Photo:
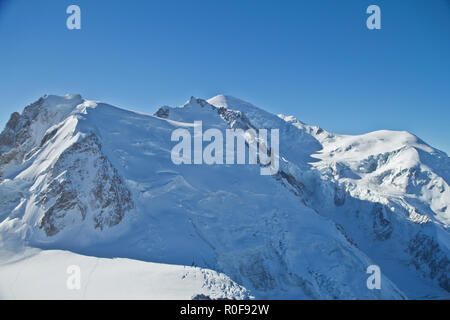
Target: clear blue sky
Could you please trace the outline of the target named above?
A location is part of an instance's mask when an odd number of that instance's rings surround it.
[[[337,133],[357,134],[380,129],[408,130],[439,149],[450,152],[450,0],[344,0],[273,1],[255,0],[165,0],[155,1],[133,0],[126,1],[104,0],[0,0],[0,127],[4,126],[11,112],[22,110],[24,106],[46,93],[56,94],[81,93],[85,98],[102,100],[112,104],[146,112],[154,112],[161,104],[180,105],[192,95],[207,99],[219,93],[229,94],[249,101],[272,112],[294,115],[301,120]],[[71,4],[80,5],[82,12],[82,29],[70,31],[66,27],[66,7]],[[366,9],[371,3],[381,6],[382,29],[373,31],[366,29]]]

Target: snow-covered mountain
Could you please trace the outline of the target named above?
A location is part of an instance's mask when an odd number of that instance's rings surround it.
[[[186,298],[205,297],[216,298],[363,299],[450,298],[450,234],[450,161],[448,156],[407,132],[380,131],[358,136],[337,135],[303,123],[291,116],[274,115],[236,98],[221,95],[208,100],[192,98],[179,108],[162,107],[153,116],[125,110],[104,103],[86,100],[78,95],[45,96],[11,117],[0,137],[0,298],[41,297],[74,297],[65,287],[66,267],[76,261],[84,271],[83,289],[77,298]],[[279,129],[280,145],[280,167],[277,175],[260,175],[259,165],[176,165],[171,160],[171,133],[178,128],[194,131],[193,121],[202,121],[203,129]],[[382,273],[381,289],[368,290],[366,269],[371,265],[379,265]],[[98,263],[103,271],[94,271]],[[48,279],[36,282],[24,279]]]

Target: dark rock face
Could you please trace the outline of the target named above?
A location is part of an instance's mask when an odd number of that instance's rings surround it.
[[[336,224],[336,227],[346,239],[351,245],[357,248],[359,248],[358,244],[347,234],[344,228],[341,224]]]
[[[241,129],[243,130],[256,129],[250,122],[248,118],[241,112],[227,109],[227,108],[222,107],[217,109],[218,114],[228,123],[231,129]]]
[[[248,260],[246,264],[241,264],[239,267],[240,274],[249,280],[254,288],[265,291],[273,289],[276,287],[276,281],[274,277],[270,271],[270,268],[266,265],[267,261],[264,256],[260,254],[256,254],[248,256]]]
[[[51,196],[56,198],[54,205],[50,206],[46,212],[40,223],[40,227],[43,228],[48,236],[52,236],[56,234],[65,227],[61,220],[72,210],[77,210],[80,214],[83,220],[85,219],[87,209],[77,197],[76,193],[69,185],[69,183],[65,182],[58,184],[57,182],[53,182],[49,187],[50,188],[49,192],[45,194],[44,198],[41,199],[40,204],[44,205],[48,203]]]
[[[41,98],[25,108],[22,114],[15,112],[12,114],[3,131],[0,135],[0,181],[2,178],[2,167],[11,163],[21,163],[24,159],[29,151],[34,147],[31,143],[32,133],[30,127],[34,120],[35,121],[41,111],[41,108],[44,102],[44,98]]]
[[[281,182],[284,187],[292,186],[291,193],[292,191],[295,195],[300,197],[303,203],[306,203],[305,195],[306,193],[306,186],[301,182],[296,180],[296,178],[290,174],[287,173],[280,169],[278,173],[273,176],[276,180]]]
[[[346,203],[345,202],[347,196],[347,192],[345,189],[338,186],[338,187],[335,188],[334,199],[334,204],[337,206],[342,206]]]
[[[7,123],[5,129],[0,135],[0,146],[2,149],[2,151],[7,149],[8,147],[11,148],[15,145],[16,139],[16,132],[18,131],[19,123],[21,117],[19,113],[15,112],[14,112]]]
[[[385,240],[389,239],[393,231],[392,223],[390,221],[386,215],[384,206],[380,204],[376,203],[373,207],[372,211],[373,221],[373,229],[377,239],[380,240]]]
[[[4,131],[0,135],[0,156],[7,152],[11,149],[20,145],[26,142],[30,137],[29,127],[33,120],[35,120],[44,101],[41,97],[39,100],[31,104],[24,109],[22,115],[16,112],[13,113],[10,118],[6,125]]]
[[[93,224],[96,229],[102,230],[106,227],[111,227],[118,224],[123,218],[126,212],[134,208],[130,193],[117,171],[106,157],[102,154],[100,142],[96,135],[92,134],[73,145],[61,154],[48,177],[46,187],[40,195],[38,203],[45,211],[44,215],[40,222],[40,227],[46,232],[47,236],[53,236],[62,230],[69,221],[86,220],[88,213],[92,213]]]
[[[55,129],[45,135],[42,139],[39,147],[41,147],[43,146],[57,134],[58,130],[59,129]]]
[[[47,236],[54,236],[68,225],[76,221],[83,221],[88,218],[92,219],[93,227],[102,230],[106,227],[111,227],[118,224],[122,220],[125,213],[134,207],[131,195],[117,171],[102,152],[100,142],[97,136],[91,134],[64,151],[54,164],[45,180],[45,187],[41,189],[36,202],[44,211],[44,215],[40,221],[39,225],[45,232]],[[38,150],[42,148],[58,134],[58,128],[46,131],[45,126],[50,127],[59,121],[54,119],[54,112],[45,105],[45,96],[25,108],[22,114],[13,113],[0,136],[0,181],[3,177],[2,171],[10,166],[19,165],[25,161]]]
[[[192,300],[214,300],[211,297],[203,294],[198,294],[194,296],[193,295]]]
[[[450,262],[448,258],[439,246],[439,245],[433,238],[419,232],[409,243],[407,251],[412,257],[411,264],[424,275],[436,280],[440,286],[448,292],[450,292]]]
[[[155,114],[155,116],[158,116],[156,117],[167,119],[169,116],[170,111],[168,107],[161,107],[160,110],[159,108]]]

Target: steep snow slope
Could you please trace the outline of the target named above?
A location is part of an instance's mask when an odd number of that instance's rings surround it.
[[[429,146],[424,142],[408,132],[379,131],[359,136],[346,136],[329,133],[320,128],[307,125],[290,116],[279,115],[289,128],[282,127],[280,152],[285,162],[283,168],[292,175],[297,183],[302,185],[308,206],[337,223],[352,240],[367,254],[378,263],[391,279],[396,279],[396,283],[411,297],[448,297],[450,268],[449,255],[450,189],[448,185],[450,177],[450,159],[446,154]],[[239,110],[245,113],[251,123],[257,123],[261,127],[279,127],[279,123],[267,121],[268,114],[249,104],[233,97],[219,96],[207,101],[218,107]],[[305,135],[311,137],[321,145],[317,150],[307,149],[315,160],[309,162],[311,169],[306,171],[297,169],[305,167],[302,159],[290,154],[292,148],[298,148],[296,143],[305,139]],[[434,290],[428,279],[437,284],[440,288]],[[292,132],[292,127],[297,128],[297,132]]]
[[[302,123],[291,117],[278,117],[235,98],[219,96],[207,101],[193,98],[180,108],[163,107],[153,116],[122,110],[103,103],[83,100],[80,96],[46,96],[25,109],[22,115],[14,113],[0,137],[0,247],[13,248],[19,243],[43,249],[62,249],[104,258],[118,257],[185,266],[194,265],[224,273],[256,298],[379,298],[398,299],[406,296],[449,297],[444,283],[448,280],[448,209],[442,207],[448,203],[448,157],[418,140],[412,145],[392,134],[355,137],[338,136]],[[280,171],[275,176],[261,176],[258,165],[174,165],[169,156],[174,144],[170,138],[175,128],[188,128],[192,133],[195,120],[203,120],[203,129],[214,128],[223,131],[228,128],[278,128],[280,132]],[[420,167],[416,175],[411,171],[404,172],[394,161],[379,170],[401,170],[407,177],[392,186],[386,179],[386,188],[372,177],[376,169],[362,174],[358,168],[371,165],[369,156],[378,157],[379,152],[391,152],[397,148],[418,150]],[[384,272],[382,290],[368,290],[366,268],[377,263]],[[419,170],[430,170],[430,181],[422,183]],[[350,144],[355,151],[349,160],[345,150]],[[155,292],[144,292],[142,297],[154,297]],[[232,296],[242,299],[244,290]],[[0,277],[0,288],[7,285]],[[408,161],[414,158],[406,153]]]

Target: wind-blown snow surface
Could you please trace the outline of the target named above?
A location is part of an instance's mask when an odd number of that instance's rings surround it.
[[[251,298],[246,289],[231,281],[226,275],[210,270],[192,267],[152,263],[120,258],[110,259],[83,256],[66,251],[50,250],[41,251],[28,249],[20,255],[20,259],[4,262],[0,267],[0,299],[127,299],[175,299],[186,300],[207,297],[214,299],[244,299]],[[74,289],[67,285],[73,275],[70,268],[77,265],[80,269],[80,288]]]
[[[63,97],[46,96],[26,108],[22,114],[13,114],[0,139],[0,298],[54,298],[57,292],[63,298],[190,298],[202,295],[212,298],[367,299],[449,298],[449,284],[450,162],[448,156],[406,132],[381,131],[359,136],[335,135],[287,116],[270,114],[246,102],[227,96],[217,96],[207,101],[193,98],[180,108],[163,107],[153,116],[120,109],[103,103],[84,100],[78,94]],[[276,128],[280,130],[280,171],[275,176],[261,176],[258,165],[174,165],[170,157],[172,131],[181,127],[193,131],[193,121],[203,120],[203,129],[216,128],[224,132],[228,128]],[[77,293],[65,292],[66,268],[78,260],[87,287]],[[379,265],[383,274],[381,290],[368,290],[366,268],[373,264]],[[92,271],[96,263],[100,263],[101,271]]]

